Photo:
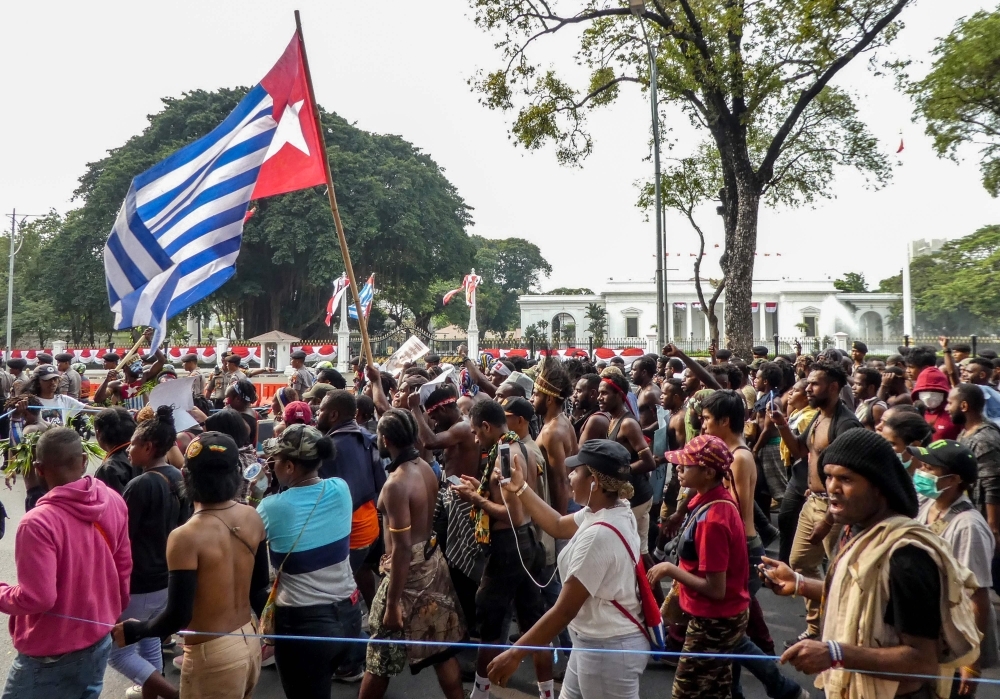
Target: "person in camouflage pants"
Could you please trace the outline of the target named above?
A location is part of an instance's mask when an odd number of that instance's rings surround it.
[[[681,656],[675,675],[672,699],[730,699],[732,690],[732,661],[727,659]],[[692,617],[688,623],[682,652],[705,654],[730,654],[745,633],[749,616],[749,609],[735,616],[723,618]]]

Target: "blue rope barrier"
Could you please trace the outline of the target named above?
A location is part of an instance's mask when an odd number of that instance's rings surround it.
[[[458,642],[368,638],[344,638],[320,636],[272,634],[268,635],[181,630],[176,633],[180,636],[238,637],[277,640],[340,643],[352,643],[423,646],[478,649],[487,648],[494,650],[516,648],[527,652],[604,653],[645,655],[656,657],[669,657],[710,658],[733,661],[772,660],[777,662],[782,656],[703,653],[671,651],[565,647],[553,646],[534,646],[475,643],[466,641]],[[845,671],[861,674],[928,680],[953,680],[954,676],[944,676],[851,670]],[[113,628],[114,624],[54,613],[45,612],[51,616]],[[1000,679],[982,678],[970,678],[966,681],[982,684],[1000,686]]]

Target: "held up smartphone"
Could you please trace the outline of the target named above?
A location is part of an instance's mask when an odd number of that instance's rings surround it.
[[[462,481],[460,477],[453,475],[446,479],[449,484],[456,486],[462,485]]]
[[[510,444],[500,444],[498,450],[501,472],[501,483],[508,483],[511,479],[511,465]]]

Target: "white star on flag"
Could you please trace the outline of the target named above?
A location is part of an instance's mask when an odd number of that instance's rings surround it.
[[[299,113],[305,100],[301,100],[293,104],[286,104],[285,109],[279,122],[272,141],[264,159],[265,162],[279,152],[286,142],[301,151],[306,155],[311,155],[301,125]]]

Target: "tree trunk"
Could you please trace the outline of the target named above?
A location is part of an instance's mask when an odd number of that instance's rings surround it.
[[[751,308],[752,288],[760,197],[750,165],[748,161],[734,173],[736,196],[732,207],[727,207],[726,238],[726,263],[724,267],[726,286],[725,318],[727,331],[726,346],[732,349],[736,356],[749,360],[753,343],[753,321]],[[730,224],[730,216],[734,217]]]

